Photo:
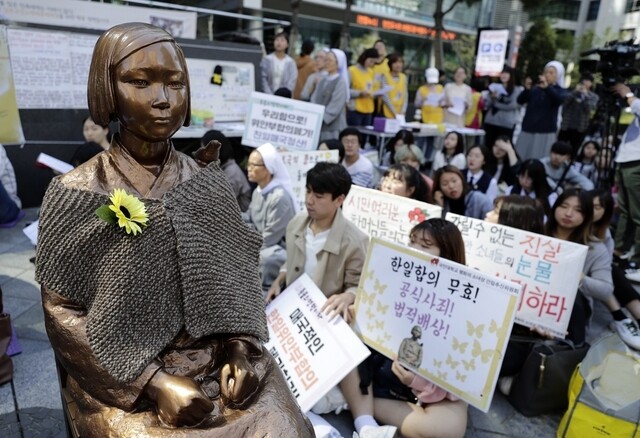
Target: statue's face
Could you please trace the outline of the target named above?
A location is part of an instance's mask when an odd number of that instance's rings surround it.
[[[143,48],[130,55],[117,65],[114,76],[114,85],[118,117],[123,127],[141,139],[148,141],[163,141],[175,133],[182,125],[186,117],[188,91],[186,84],[186,74],[173,44],[169,42],[160,42]]]

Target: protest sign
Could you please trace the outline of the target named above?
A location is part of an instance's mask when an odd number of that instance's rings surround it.
[[[343,205],[343,214],[362,231],[371,237],[383,238],[401,244],[407,244],[409,240],[409,233],[412,227],[427,219],[441,216],[442,211],[441,207],[411,199],[353,185]]]
[[[365,343],[390,358],[396,357],[403,365],[483,411],[488,412],[511,330],[521,285],[499,279],[462,265],[380,239],[372,239],[361,278],[356,303],[356,317],[357,329]]]
[[[319,162],[338,162],[339,158],[339,154],[337,150],[323,150],[321,151],[291,151],[279,152],[289,174],[293,191],[295,198],[294,200],[298,205],[300,211],[305,211],[306,178],[307,172]]]
[[[268,94],[253,92],[250,96],[245,128],[242,138],[242,144],[251,147],[258,147],[265,143],[270,143],[277,147],[283,147],[287,149],[306,150],[316,150],[318,143],[324,112],[324,106]]]
[[[330,320],[319,311],[327,299],[309,277],[305,273],[268,305],[266,310],[270,339],[265,345],[280,367],[291,390],[302,410],[306,412],[371,353],[341,317],[336,317]]]
[[[475,65],[475,76],[491,76],[495,77],[499,76],[503,69],[507,52],[509,37],[509,29],[486,29],[480,31]]]
[[[457,225],[463,236],[465,243],[465,252],[468,265],[488,274],[498,276],[523,285],[523,291],[517,310],[515,321],[529,327],[537,326],[550,332],[556,336],[564,338],[569,322],[588,248],[586,246],[480,220],[448,213],[446,219]]]

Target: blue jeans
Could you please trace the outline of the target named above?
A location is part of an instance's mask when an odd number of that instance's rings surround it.
[[[13,200],[12,200],[2,183],[0,183],[0,223],[6,223],[11,221],[15,219],[18,215],[20,210]]]
[[[373,115],[369,113],[361,113],[357,111],[349,110],[347,112],[347,124],[350,126],[368,126],[372,124]]]

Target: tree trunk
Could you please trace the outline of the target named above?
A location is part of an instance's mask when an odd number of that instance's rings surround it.
[[[349,52],[350,34],[349,30],[350,24],[351,11],[353,2],[353,0],[345,0],[345,9],[343,17],[343,21],[342,26],[340,42],[340,48],[347,53]]]
[[[299,35],[298,29],[299,27],[298,23],[299,19],[299,12],[302,0],[291,0],[291,9],[292,13],[291,22],[291,26],[289,38],[289,55],[295,58],[295,53],[293,52],[295,47],[296,41]]]
[[[440,70],[443,70],[444,66],[444,51],[443,46],[442,33],[444,29],[444,15],[442,10],[443,4],[443,0],[436,0],[436,9],[434,13],[434,20],[436,33],[435,38],[435,67]]]

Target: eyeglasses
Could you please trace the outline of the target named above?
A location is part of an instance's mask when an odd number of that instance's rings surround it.
[[[260,163],[254,163],[248,162],[247,165],[247,167],[265,167],[265,165]]]

